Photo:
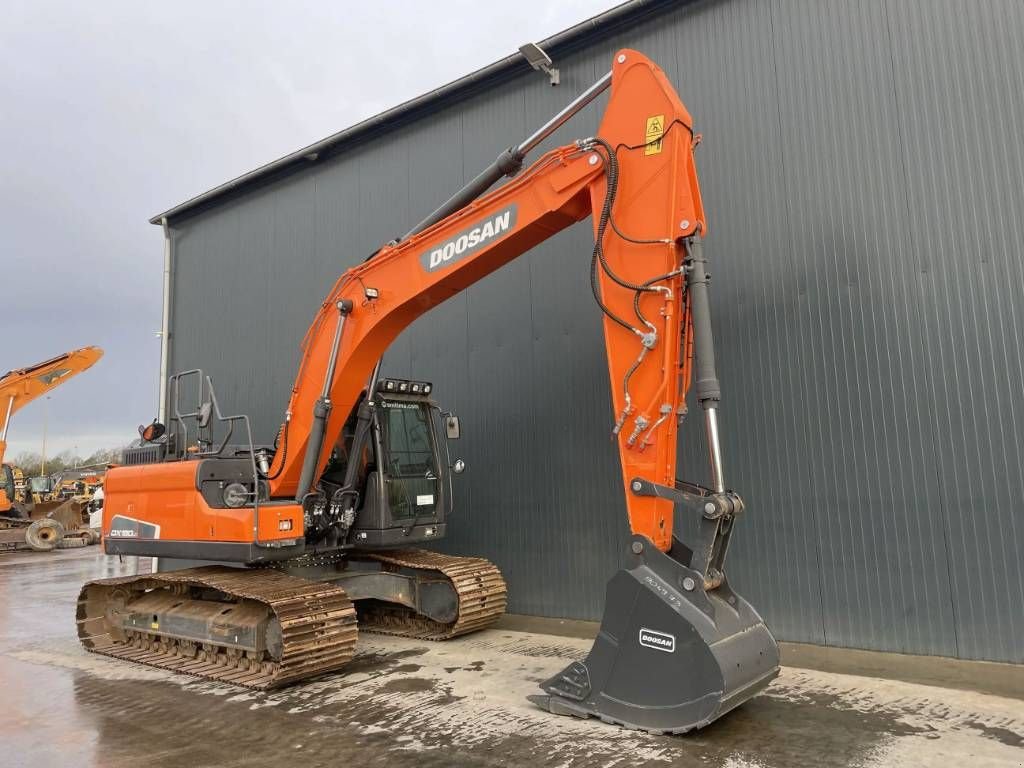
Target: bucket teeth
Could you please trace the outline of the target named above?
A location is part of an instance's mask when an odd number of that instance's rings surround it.
[[[579,662],[573,662],[557,676],[549,681],[545,685],[562,697],[576,701],[584,701],[591,692],[589,673],[586,666]]]
[[[555,715],[561,715],[574,717],[585,719],[593,715],[594,713],[589,712],[570,701],[558,696],[536,694],[527,696],[527,699],[541,709]]]

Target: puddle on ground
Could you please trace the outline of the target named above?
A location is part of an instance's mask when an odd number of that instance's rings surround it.
[[[974,721],[966,721],[964,725],[977,731],[986,737],[994,740],[1011,747],[1024,748],[1024,736],[1005,728],[990,726],[980,722]],[[1024,756],[1022,756],[1022,764],[1024,764]]]
[[[415,693],[433,690],[437,682],[429,678],[414,677],[404,678],[387,681],[376,690],[380,693],[391,693],[395,692],[410,693]]]
[[[369,651],[358,651],[351,661],[344,668],[345,675],[355,673],[372,674],[386,671],[391,672],[401,672],[418,671],[422,665],[410,664],[400,665],[402,660],[423,655],[427,649],[417,648],[384,653]]]

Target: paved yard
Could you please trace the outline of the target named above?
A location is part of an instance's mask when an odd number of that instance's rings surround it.
[[[89,578],[121,574],[135,565],[104,557],[96,547],[42,555],[19,553],[0,555],[0,681],[5,711],[0,721],[3,766],[164,766],[180,768],[301,765],[400,766],[677,766],[770,768],[786,766],[1024,766],[1024,701],[939,687],[789,668],[763,694],[703,731],[683,737],[655,737],[593,722],[554,717],[536,709],[524,699],[544,679],[589,650],[589,640],[497,628],[441,645],[365,634],[349,671],[269,695],[127,665],[83,652],[74,637],[74,602],[80,583]]]

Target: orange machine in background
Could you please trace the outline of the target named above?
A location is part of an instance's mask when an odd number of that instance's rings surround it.
[[[14,414],[34,400],[46,394],[76,375],[88,369],[102,357],[103,352],[99,347],[90,346],[71,351],[46,361],[24,368],[12,370],[0,377],[0,464],[4,459],[8,431]],[[11,510],[15,503],[13,477],[9,468],[5,468],[0,485],[0,514],[4,514]]]
[[[14,468],[3,462],[8,432],[14,413],[96,363],[104,353],[97,347],[84,347],[29,367],[11,371],[0,378],[0,411],[3,415],[0,430],[0,549],[30,549],[49,552],[59,546],[81,545],[98,542],[98,535],[89,530],[83,515],[84,503],[75,500],[54,498],[36,501],[28,478],[21,501],[16,497]]]

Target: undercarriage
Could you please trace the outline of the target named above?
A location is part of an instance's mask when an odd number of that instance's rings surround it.
[[[341,669],[354,655],[359,630],[442,641],[487,627],[505,612],[506,586],[496,567],[485,559],[450,556],[424,550],[410,549],[283,561],[272,567],[243,568],[215,565],[156,574],[106,579],[86,583],[79,596],[76,620],[80,640],[87,650],[147,665],[257,689],[274,688]]]

